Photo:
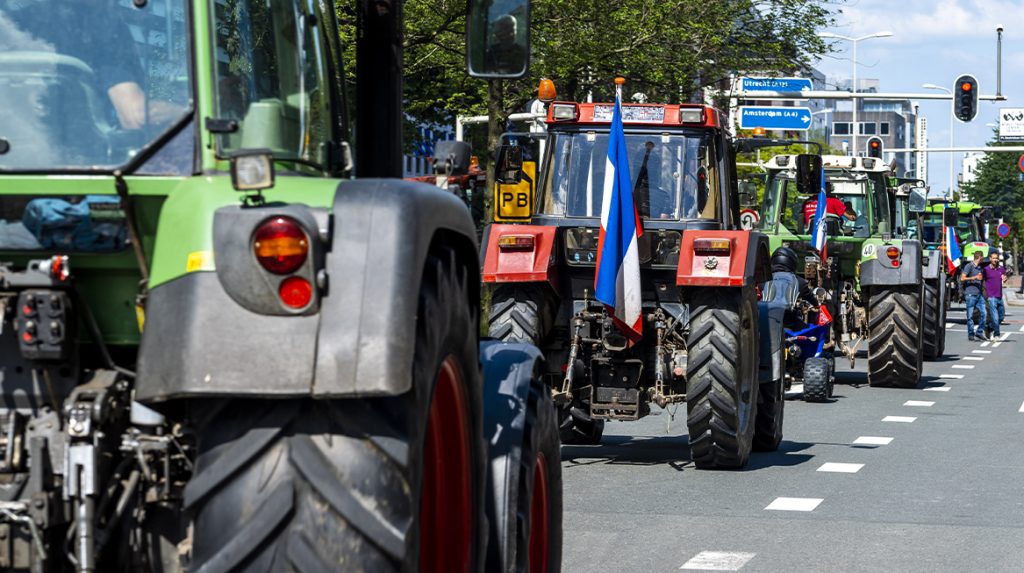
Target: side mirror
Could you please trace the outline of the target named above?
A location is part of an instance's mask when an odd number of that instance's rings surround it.
[[[508,0],[498,3],[491,0],[471,0],[467,24],[467,70],[470,76],[497,79],[514,79],[523,77],[527,71],[530,57],[529,0]]]
[[[948,207],[944,209],[943,216],[943,222],[944,226],[951,227],[956,227],[958,222],[959,216],[959,208],[955,207]]]
[[[434,173],[440,175],[463,175],[468,173],[471,160],[471,148],[469,144],[464,142],[451,140],[445,140],[436,142],[433,153],[432,164]]]
[[[512,185],[516,185],[521,182],[523,173],[523,148],[519,146],[503,145],[498,148],[496,165],[495,180],[498,184]]]
[[[820,155],[806,154],[796,155],[796,166],[797,170],[796,181],[798,192],[803,195],[817,195],[821,189],[822,183],[823,170],[822,159]]]
[[[925,211],[927,206],[927,198],[925,190],[920,188],[914,188],[909,192],[908,209],[912,213],[921,213]]]

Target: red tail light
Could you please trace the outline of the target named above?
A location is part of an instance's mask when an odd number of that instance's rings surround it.
[[[533,250],[535,245],[535,239],[533,235],[503,235],[498,238],[498,245],[499,249],[504,251],[513,250]]]
[[[304,278],[292,276],[286,279],[279,285],[279,296],[282,302],[287,306],[293,309],[301,309],[309,305],[312,298],[312,286],[310,282]]]
[[[705,256],[714,255],[729,255],[731,252],[731,240],[723,238],[705,238],[703,239],[695,239],[693,243],[693,252],[697,255]]]
[[[900,249],[894,246],[891,246],[886,249],[886,255],[891,259],[897,259],[900,254]]]
[[[300,268],[307,259],[309,247],[309,240],[299,224],[291,218],[285,217],[275,217],[266,221],[257,229],[253,239],[253,247],[255,255],[260,264],[268,271],[275,274],[288,274],[294,272]]]

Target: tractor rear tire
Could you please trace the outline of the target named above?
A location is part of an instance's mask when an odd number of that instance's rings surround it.
[[[691,455],[697,469],[740,469],[746,465],[754,438],[758,399],[758,317],[753,288],[729,289],[696,288],[690,294],[690,327],[688,340],[687,387],[687,422]]]
[[[924,358],[928,360],[936,360],[944,354],[945,334],[945,320],[946,316],[945,299],[945,285],[944,276],[937,279],[924,280],[924,301],[923,334],[922,338]]]
[[[488,551],[486,570],[505,573],[528,573],[542,571],[558,573],[561,567],[562,527],[562,476],[560,458],[559,430],[549,389],[537,375],[531,385],[527,403],[522,447],[518,464],[490,464],[491,468],[505,467],[505,475],[499,475],[498,479],[516,489],[513,508],[511,502],[495,509],[496,515],[490,515],[492,531]],[[504,548],[503,538],[511,547]]]
[[[502,341],[528,343],[540,347],[551,325],[551,306],[545,294],[537,284],[498,284],[492,292],[488,326],[489,336]]]
[[[194,515],[191,571],[206,573],[214,571],[482,571],[487,528],[484,514],[485,458],[476,317],[468,302],[468,274],[447,249],[428,257],[420,290],[416,345],[412,362],[412,388],[403,395],[391,397],[325,400],[301,399],[225,399],[215,406],[208,401],[196,403],[198,447],[195,472],[185,491],[185,506]]]
[[[832,363],[829,359],[820,357],[813,357],[805,360],[803,374],[803,401],[808,402],[826,402],[831,398],[833,386],[832,377]]]
[[[771,452],[777,450],[783,437],[783,425],[785,398],[784,377],[776,381],[760,385],[758,393],[758,402],[752,450],[759,452]]]
[[[872,288],[869,293],[867,313],[869,330],[868,339],[868,382],[871,387],[917,388],[921,379],[923,351],[921,340],[922,328],[922,289],[920,285],[901,285],[889,287]]]

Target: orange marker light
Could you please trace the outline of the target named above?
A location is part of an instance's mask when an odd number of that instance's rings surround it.
[[[613,82],[617,85],[624,85],[626,81],[624,77],[616,77]]]
[[[555,100],[557,96],[555,86],[552,80],[546,78],[540,80],[538,91],[538,100],[546,104]]]

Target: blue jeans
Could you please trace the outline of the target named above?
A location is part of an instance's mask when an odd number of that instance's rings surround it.
[[[969,338],[973,338],[976,333],[981,334],[984,330],[986,322],[986,308],[985,299],[979,294],[965,294],[967,320],[966,321],[968,334]],[[974,309],[979,310],[980,318],[976,328],[973,321]]]
[[[996,336],[1000,336],[1000,324],[1005,317],[1005,308],[1003,299],[1000,297],[989,297],[987,301],[989,330],[991,330]]]

